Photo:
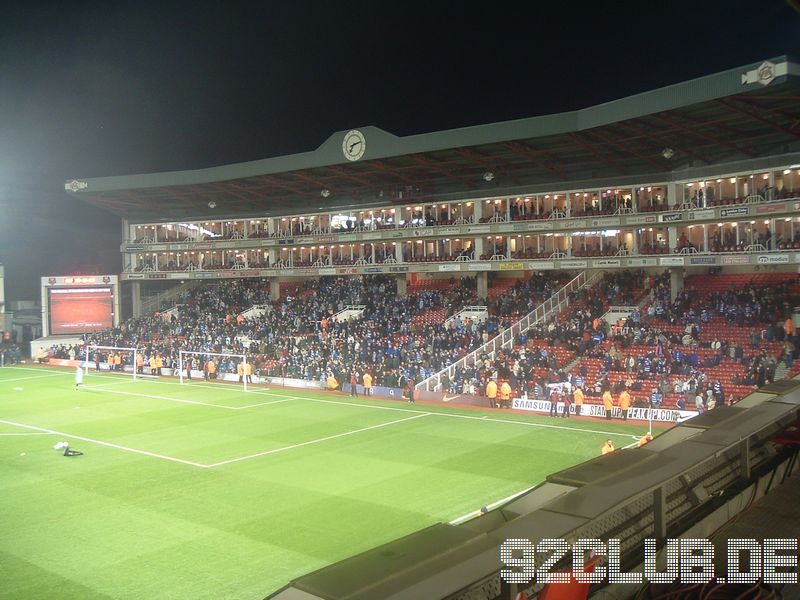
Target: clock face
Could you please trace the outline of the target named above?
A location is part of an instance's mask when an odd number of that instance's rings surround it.
[[[350,161],[357,161],[363,156],[366,148],[366,142],[363,133],[358,130],[350,130],[344,137],[342,144],[343,155]]]

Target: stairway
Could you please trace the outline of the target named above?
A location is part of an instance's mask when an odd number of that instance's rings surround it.
[[[417,390],[439,391],[441,387],[441,377],[446,372],[451,378],[458,368],[475,364],[477,357],[485,354],[492,359],[499,350],[511,348],[516,336],[527,331],[533,325],[557,314],[569,305],[569,298],[572,293],[582,288],[594,285],[600,277],[600,273],[596,271],[589,275],[585,272],[581,273],[527,315],[497,335],[479,348],[445,368],[429,377],[416,385]]]
[[[777,362],[775,373],[775,378],[774,376],[775,381],[787,378],[789,370],[786,366],[785,361],[782,360]]]
[[[188,280],[183,283],[146,297],[143,296],[141,300],[141,316],[148,316],[160,310],[165,303],[173,305],[183,292],[196,287],[202,283],[202,280]]]

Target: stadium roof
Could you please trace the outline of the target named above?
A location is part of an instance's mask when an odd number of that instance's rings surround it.
[[[667,180],[670,173],[719,163],[750,161],[773,155],[800,152],[800,62],[783,56],[575,111],[404,137],[399,137],[375,127],[362,127],[366,150],[358,160],[347,160],[342,149],[347,131],[335,132],[315,151],[203,169],[67,181],[66,189],[81,199],[134,221],[259,216],[385,204],[390,201],[403,204],[551,189],[577,188],[579,183],[605,178],[631,182]]]

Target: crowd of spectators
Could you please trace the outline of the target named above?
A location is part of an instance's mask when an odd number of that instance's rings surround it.
[[[2,364],[8,365],[20,363],[22,359],[22,353],[18,344],[14,342],[4,342],[0,346],[0,355],[2,355]]]
[[[671,302],[669,273],[655,277],[632,271],[606,275],[594,289],[579,291],[559,318],[537,325],[515,341],[514,349],[498,354],[493,360],[483,355],[474,366],[459,369],[453,377],[443,377],[442,388],[454,393],[484,394],[488,380],[508,380],[516,395],[546,400],[554,384],[568,382],[570,389],[580,387],[589,402],[599,402],[606,390],[616,395],[627,389],[635,407],[665,407],[701,411],[736,402],[748,390],[773,381],[779,361],[791,366],[800,347],[800,337],[791,322],[792,307],[800,301],[793,292],[795,281],[790,277],[762,289],[753,284],[708,294],[689,285]],[[601,318],[609,304],[634,305],[652,290],[652,300],[643,312],[634,311],[622,328]]]
[[[592,392],[598,396],[608,389],[615,392],[625,389],[636,391],[644,404],[658,407],[669,398],[677,408],[687,407],[701,409],[737,401],[739,391],[773,382],[779,361],[790,367],[797,355],[800,339],[791,319],[792,308],[798,300],[793,288],[794,281],[790,276],[761,289],[751,283],[740,287],[731,287],[723,292],[705,292],[689,284],[678,293],[674,301],[670,300],[669,278],[665,275],[653,281],[654,300],[643,314],[632,312],[623,328],[610,328],[610,341],[589,351],[587,360],[576,369],[587,380]],[[588,377],[591,365],[596,367],[594,379]]]
[[[477,297],[475,278],[453,279],[445,289],[415,291],[404,297],[397,296],[395,280],[386,276],[328,277],[306,281],[275,303],[269,303],[269,284],[264,280],[245,279],[186,290],[172,311],[128,320],[119,327],[86,337],[86,343],[93,345],[140,348],[146,363],[152,355],[160,356],[165,367],[177,368],[179,350],[252,355],[258,375],[325,381],[331,373],[340,384],[369,371],[375,384],[402,388],[408,379],[419,381],[487,342],[498,332],[551,295],[558,288],[566,276],[547,273],[515,285],[490,302]],[[488,304],[488,319],[480,322],[457,317],[445,324],[445,320],[465,305]],[[337,320],[332,317],[349,305],[364,305],[364,312],[355,318]],[[249,319],[240,314],[256,304],[271,304],[269,309]],[[219,372],[236,372],[236,359],[217,359]],[[69,348],[55,348],[54,355],[69,357]],[[418,318],[434,310],[441,318],[430,320]]]
[[[397,295],[393,279],[382,276],[352,278],[324,278],[307,284],[302,293],[278,304],[255,324],[262,372],[267,371],[269,375],[321,380],[330,371],[339,382],[349,382],[354,374],[359,382],[365,372],[370,372],[375,386],[403,387],[408,379],[420,381],[485,343],[513,321],[512,310],[523,310],[538,297],[541,301],[551,294],[556,277],[549,275],[537,279],[535,284],[521,284],[506,294],[516,300],[504,302],[505,295],[490,305],[488,318],[481,322],[457,317],[447,322],[462,306],[484,303],[477,296],[475,279],[452,280],[450,287],[437,290],[424,290],[401,297]],[[348,305],[364,305],[364,312],[357,318],[335,320],[331,317]],[[432,321],[418,318],[432,311],[440,311],[441,317]],[[525,302],[516,298],[524,285],[527,292]]]
[[[240,354],[252,356],[257,375],[327,381],[332,377],[340,384],[371,374],[373,385],[405,388],[409,380],[418,382],[448,366],[479,347],[548,298],[570,278],[567,274],[546,272],[519,281],[491,300],[478,298],[475,279],[452,279],[447,286],[398,296],[394,279],[386,276],[325,277],[300,283],[276,302],[270,302],[269,282],[257,278],[199,286],[184,292],[173,310],[126,321],[120,327],[87,337],[86,344],[139,348],[145,360],[157,354],[167,367],[177,368],[179,351]],[[688,285],[671,301],[669,275],[654,276],[632,270],[606,273],[596,286],[573,293],[568,307],[557,316],[518,335],[512,347],[491,357],[486,355],[442,378],[442,390],[455,393],[484,394],[488,381],[508,381],[515,395],[545,399],[552,384],[566,382],[585,391],[588,402],[606,392],[632,391],[633,405],[701,409],[735,401],[743,386],[760,386],[773,380],[779,360],[791,366],[800,347],[800,337],[791,322],[796,282],[789,277],[763,289],[751,284],[709,293]],[[629,315],[623,327],[602,318],[610,305],[637,305],[651,292],[651,301]],[[465,305],[487,304],[488,318],[481,322],[459,318],[447,320]],[[52,349],[52,356],[69,359],[82,356],[81,348],[63,346]],[[362,315],[339,320],[332,317],[349,305],[364,306]],[[236,372],[236,359],[222,359],[216,364],[219,373]],[[258,304],[269,305],[266,310],[247,319],[241,313]]]
[[[452,376],[445,374],[442,378],[442,389],[455,393],[469,393],[483,395],[489,381],[508,381],[515,395],[543,399],[549,384],[568,382],[571,376],[567,368],[572,360],[583,356],[590,350],[602,344],[606,337],[606,327],[602,317],[609,305],[632,303],[643,290],[644,274],[640,271],[622,271],[607,274],[591,288],[584,288],[572,294],[568,307],[561,314],[518,335],[511,349],[499,352],[492,358],[488,355],[479,356],[475,364],[459,368]],[[504,294],[498,301],[507,313],[525,314],[540,302],[522,283],[511,293]]]

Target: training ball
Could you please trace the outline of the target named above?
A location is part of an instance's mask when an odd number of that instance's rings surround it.
[[[25,456],[26,454],[27,453],[23,452],[18,456]]]
[[[16,391],[23,391],[23,388],[21,387],[14,387],[13,390]]]

